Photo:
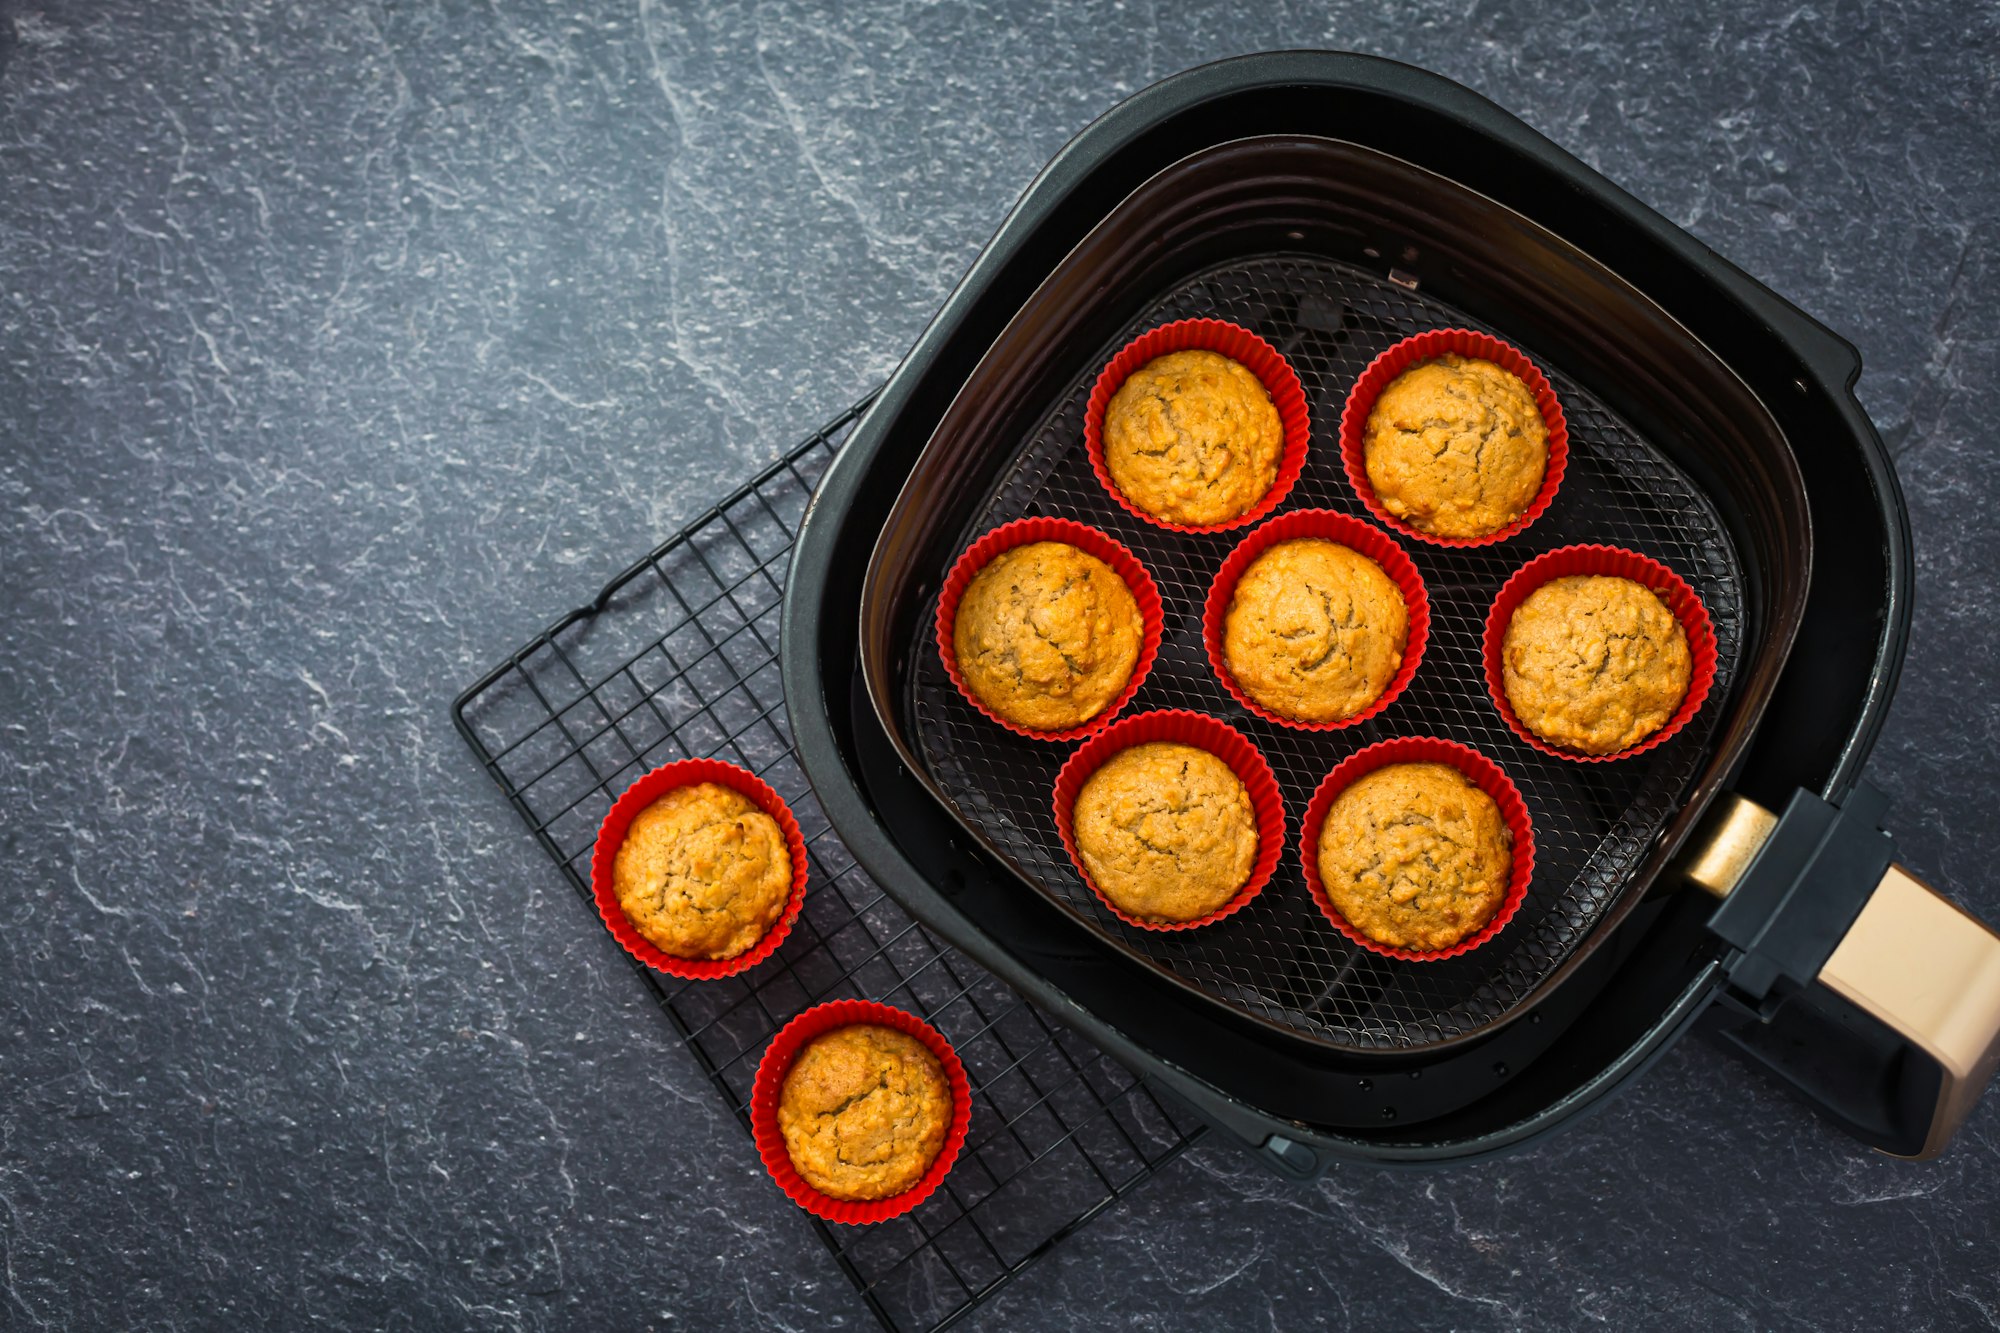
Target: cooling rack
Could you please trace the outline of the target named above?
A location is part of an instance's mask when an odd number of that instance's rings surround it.
[[[970,1075],[975,1105],[969,1140],[945,1186],[909,1215],[859,1229],[809,1219],[836,1263],[886,1329],[935,1331],[956,1323],[1080,1227],[1127,1195],[1202,1134],[1199,1122],[916,923],[875,885],[828,824],[792,751],[776,648],[785,569],[793,538],[817,481],[870,400],[864,399],[821,427],[735,493],[610,581],[591,602],[566,614],[465,690],[451,709],[460,732],[579,898],[578,929],[601,930],[588,885],[594,831],[617,795],[644,771],[676,759],[712,756],[743,765],[767,781],[792,805],[807,839],[811,880],[804,912],[778,953],[744,975],[719,982],[680,983],[633,962],[678,1036],[745,1130],[755,1066],[769,1038],[793,1016],[816,1003],[853,996],[918,1012],[953,1043]],[[772,1184],[769,1206],[793,1207]]]

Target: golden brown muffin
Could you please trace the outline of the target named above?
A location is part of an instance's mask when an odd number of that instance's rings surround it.
[[[1141,648],[1143,620],[1134,596],[1118,573],[1099,559],[1067,544],[1044,540],[1003,551],[977,573],[959,603],[952,635],[960,672],[969,687],[992,711],[1021,726],[1039,730],[1063,730],[1083,724],[1107,707],[1129,682]]]
[[[1309,538],[1277,543],[1258,556],[1237,582],[1224,624],[1224,658],[1230,674],[1249,697],[1281,716],[1310,723],[1335,722],[1364,710],[1379,698],[1401,666],[1408,636],[1408,613],[1400,589],[1374,560],[1332,540]]]
[[[722,784],[703,782],[669,790],[635,816],[613,861],[613,889],[620,908],[642,936],[672,957],[722,961],[752,948],[780,918],[791,888],[792,866],[788,843],[776,820],[749,798]]]
[[[1363,437],[1367,480],[1385,509],[1421,531],[1450,539],[1477,538],[1502,530],[1527,511],[1542,486],[1548,455],[1548,430],[1530,391],[1521,379],[1491,361],[1448,354],[1405,370],[1382,391],[1369,414]]]
[[[1486,925],[1503,904],[1509,883],[1512,838],[1495,801],[1456,768],[1443,762],[1389,764],[1362,777],[1335,798],[1322,825],[1318,846],[1318,870],[1329,899],[1343,918],[1362,934],[1382,945],[1425,952],[1450,948]]]
[[[1284,435],[1279,414],[1262,382],[1246,367],[1213,351],[1190,350],[1166,354],[1147,363],[1127,378],[1108,403],[1103,426],[1105,464],[1118,490],[1137,508],[1169,522],[1197,526],[1229,522],[1255,507],[1275,483]]]
[[[1165,922],[1190,921],[1220,909],[1245,886],[1258,855],[1259,836],[1253,803],[1242,782],[1224,760],[1195,746],[1169,742],[1148,742],[1121,751],[1092,774],[1078,793],[1072,812],[1075,843],[1094,883],[1108,900],[1134,917]]]
[[[1553,579],[1533,591],[1513,612],[1502,646],[1503,686],[1514,713],[1529,730],[1551,745],[1593,755],[1611,754],[1631,747],[1659,730],[1679,710],[1692,677],[1692,658],[1686,632],[1675,615],[1652,590],[1635,581],[1617,576],[1579,575]]]
[[[878,1024],[856,1024],[822,1033],[800,1051],[782,1083],[777,1115],[787,1153],[803,1180],[822,1193],[841,1200],[872,1202],[910,1190],[922,1179],[942,1150],[955,1114],[949,1082],[940,1061],[921,1040]]]

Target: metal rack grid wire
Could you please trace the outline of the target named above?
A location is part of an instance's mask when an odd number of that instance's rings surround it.
[[[925,766],[966,821],[1044,895],[1116,949],[1256,1020],[1341,1050],[1413,1050],[1500,1022],[1575,949],[1628,884],[1633,870],[1699,771],[1736,670],[1745,634],[1740,560],[1713,505],[1695,482],[1577,382],[1539,356],[1569,419],[1570,467],[1552,508],[1522,536],[1490,547],[1449,549],[1397,537],[1421,572],[1431,601],[1430,643],[1408,692],[1381,716],[1346,730],[1306,733],[1252,715],[1216,681],[1202,646],[1201,611],[1217,568],[1247,532],[1187,535],[1148,526],[1118,507],[1094,476],[1081,445],[1084,406],[1099,367],[1126,341],[1153,326],[1198,315],[1233,320],[1277,345],[1300,376],[1312,405],[1311,446],[1305,472],[1279,511],[1333,507],[1373,523],[1342,471],[1337,433],[1348,390],[1373,358],[1405,335],[1459,325],[1508,336],[1429,296],[1335,261],[1304,255],[1260,255],[1221,265],[1169,289],[1118,332],[1048,409],[961,535],[961,548],[992,527],[1021,516],[1054,515],[1097,526],[1123,542],[1147,566],[1165,602],[1166,625],[1157,661],[1124,715],[1180,707],[1222,717],[1250,737],[1274,768],[1286,803],[1288,848],[1256,904],[1223,922],[1191,932],[1144,931],[1122,924],[1085,886],[1059,841],[1049,803],[1056,772],[1073,748],[1025,739],[994,725],[970,706],[946,676],[920,616],[907,684],[910,714]],[[1535,881],[1520,914],[1488,945],[1447,961],[1403,963],[1360,950],[1329,927],[1306,890],[1296,851],[1300,818],[1318,781],[1344,757],[1381,738],[1434,734],[1469,744],[1505,767],[1527,801],[1536,837]],[[1578,764],[1539,753],[1512,735],[1485,693],[1481,647],[1484,617],[1501,584],[1531,556],[1575,541],[1618,545],[1659,557],[1693,583],[1714,621],[1720,659],[1711,701],[1679,735],[1645,755],[1611,764]]]
[[[737,978],[686,984],[634,963],[689,1050],[745,1128],[756,1065],[770,1037],[794,1015],[818,1003],[849,997],[886,1002],[919,1013],[952,1042],[969,1072],[975,1104],[969,1140],[945,1186],[909,1215],[865,1228],[811,1221],[836,1262],[886,1329],[947,1328],[1199,1138],[1201,1126],[1077,1035],[1057,1025],[904,913],[855,862],[821,813],[791,747],[775,652],[786,559],[812,490],[868,399],[828,423],[715,508],[608,583],[592,602],[567,614],[462,693],[452,706],[456,725],[596,922],[588,871],[596,829],[615,797],[644,771],[676,759],[713,756],[743,765],[773,785],[794,809],[807,839],[811,878],[805,909],[775,957]],[[773,1184],[772,1206],[792,1207]]]

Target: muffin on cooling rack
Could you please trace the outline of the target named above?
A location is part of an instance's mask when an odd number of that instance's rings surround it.
[[[1417,364],[1396,377],[1378,396],[1364,426],[1364,456],[1367,481],[1386,510],[1419,530],[1446,539],[1477,539],[1503,530],[1527,512],[1540,492],[1548,461],[1548,428],[1527,385],[1511,371],[1485,359],[1448,354]]]
[[[1486,926],[1506,900],[1512,863],[1512,836],[1494,799],[1451,764],[1438,762],[1389,763],[1360,778],[1335,797],[1322,823],[1317,848],[1317,868],[1326,897],[1349,925],[1369,939],[1389,947],[1428,952],[1450,948]]]
[[[911,1189],[926,1175],[946,1142],[954,1114],[950,1083],[938,1058],[919,1039],[879,1024],[857,1024],[834,1029],[812,1039],[800,1052],[784,1078],[776,1114],[787,1154],[805,1183],[835,1199],[853,1201],[883,1200]]]
[[[1281,717],[1309,723],[1335,722],[1361,712],[1380,698],[1401,666],[1408,639],[1408,613],[1402,593],[1377,562],[1337,542],[1315,537],[1277,543],[1257,557],[1237,582],[1224,623],[1224,661],[1231,676],[1249,697]]]
[[[952,631],[953,648],[963,681],[991,711],[1017,725],[1031,730],[1058,731],[1080,726],[1103,711],[1124,689],[1136,666],[1144,634],[1144,620],[1131,590],[1117,572],[1100,559],[1064,542],[1039,541],[1002,551],[976,574],[957,606]]]
[[[1146,363],[1126,379],[1107,404],[1103,425],[1104,462],[1115,486],[1133,506],[1166,522],[1198,527],[1226,523],[1254,509],[1277,481],[1284,437],[1280,414],[1264,384],[1244,365],[1217,352],[1197,349],[1169,353]]]
[[[1247,884],[1259,852],[1258,821],[1249,792],[1228,764],[1203,748],[1175,742],[1149,742],[1130,747],[1107,761],[1085,781],[1074,802],[1072,818],[1076,847],[1098,891],[1113,905],[1137,918],[1162,922],[1188,922],[1220,910]]]
[[[633,818],[613,862],[613,889],[620,909],[643,937],[673,958],[723,961],[748,951],[771,930],[784,910],[791,887],[793,867],[788,843],[776,820],[746,796],[717,782],[702,782],[668,790]]]
[[[1523,725],[1550,745],[1588,755],[1610,755],[1635,745],[1661,729],[1678,711],[1691,683],[1693,665],[1687,634],[1679,619],[1652,590],[1635,580],[1611,575],[1575,575],[1553,579],[1529,594],[1513,612],[1502,644],[1502,675],[1507,701]]]

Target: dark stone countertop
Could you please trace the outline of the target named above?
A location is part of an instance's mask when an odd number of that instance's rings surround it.
[[[0,904],[0,1326],[857,1328],[868,1316],[761,1169],[607,935],[585,915],[453,734],[445,704],[471,677],[889,370],[1032,173],[1087,119],[1162,74],[1241,50],[1316,44],[1385,53],[1441,70],[1509,107],[1860,345],[1863,399],[1897,453],[1918,551],[1916,635],[1875,763],[1907,858],[1988,918],[1999,917],[2000,454],[1988,418],[2000,405],[2000,9],[1940,3],[1608,3],[1566,19],[1530,4],[1102,5],[717,3],[0,3],[0,829],[10,866]],[[1203,1146],[1008,1289],[972,1327],[1910,1328],[2000,1327],[2000,1099],[1990,1099],[1942,1161],[1910,1166],[1871,1156],[1708,1046],[1683,1043],[1629,1095],[1548,1147],[1475,1168],[1412,1177],[1345,1168],[1298,1189]]]

